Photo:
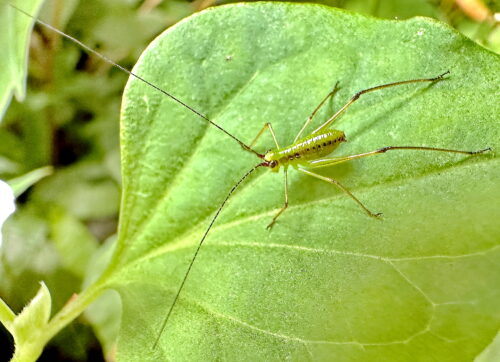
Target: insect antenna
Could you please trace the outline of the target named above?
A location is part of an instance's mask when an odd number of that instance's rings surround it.
[[[38,24],[55,32],[65,38],[75,43],[88,52],[92,54],[131,76],[141,81],[170,98],[190,111],[206,121],[233,139],[245,150],[253,153],[262,159],[264,156],[256,151],[245,143],[219,125],[208,118],[208,117],[178,98],[151,82],[145,79],[126,68],[115,62],[106,56],[98,52],[79,40],[45,22],[36,18],[27,12],[10,3],[8,4],[18,11],[31,18]]]
[[[157,346],[163,332],[171,315],[175,305],[182,290],[196,258],[199,253],[200,249],[208,234],[223,208],[232,194],[244,180],[258,168],[264,166],[269,166],[269,162],[264,162],[258,164],[252,168],[243,175],[238,182],[234,184],[221,204],[217,210],[208,227],[199,242],[195,252],[184,275],[183,279],[178,289],[174,299],[165,318],[164,319],[157,337],[154,342],[153,349]]]

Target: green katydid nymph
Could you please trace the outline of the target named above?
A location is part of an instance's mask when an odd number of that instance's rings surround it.
[[[36,20],[38,24],[49,28],[77,44],[86,50],[166,96],[196,115],[203,121],[208,123],[236,142],[247,152],[254,154],[259,161],[251,168],[232,186],[212,217],[202,236],[198,242],[194,253],[190,260],[181,282],[169,307],[154,344],[157,345],[166,327],[202,246],[221,211],[239,185],[257,169],[268,168],[273,174],[283,170],[284,180],[284,202],[282,206],[270,221],[266,228],[276,227],[277,220],[285,211],[289,205],[288,188],[288,171],[291,167],[304,174],[332,184],[349,197],[360,207],[360,211],[366,213],[369,217],[380,218],[381,213],[373,212],[344,185],[334,178],[324,176],[315,172],[317,168],[328,167],[358,159],[381,154],[391,151],[416,151],[450,153],[469,155],[477,155],[490,151],[489,147],[478,150],[460,150],[444,148],[440,145],[433,147],[427,147],[416,145],[388,146],[365,152],[351,155],[333,157],[329,156],[347,139],[343,131],[331,128],[333,124],[355,102],[363,95],[371,92],[380,91],[386,88],[417,83],[434,83],[443,80],[449,73],[448,71],[435,76],[395,81],[375,86],[368,84],[366,88],[356,93],[335,113],[310,133],[304,136],[305,131],[327,100],[336,94],[339,88],[339,81],[322,99],[298,131],[293,141],[285,146],[281,146],[270,123],[265,123],[252,142],[246,143],[196,109],[177,97],[137,74],[130,71],[92,49],[78,40],[41,21]],[[255,149],[256,142],[268,130],[274,141],[274,147],[264,153]],[[23,10],[15,8],[28,16]]]

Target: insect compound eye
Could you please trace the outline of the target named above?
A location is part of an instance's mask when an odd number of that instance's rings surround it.
[[[274,160],[270,162],[270,166],[271,168],[275,168],[277,166],[278,162]]]

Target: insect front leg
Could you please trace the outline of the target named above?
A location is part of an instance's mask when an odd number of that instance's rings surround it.
[[[287,174],[287,170],[285,167],[284,172],[284,182],[285,198],[283,207],[279,210],[279,211],[273,218],[271,222],[266,228],[266,229],[270,229],[275,223],[277,218],[285,211],[288,206],[288,189]]]

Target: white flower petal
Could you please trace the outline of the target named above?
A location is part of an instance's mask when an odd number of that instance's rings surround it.
[[[2,244],[2,235],[1,230],[4,223],[7,219],[15,210],[15,197],[12,188],[4,181],[0,180],[0,248]]]

